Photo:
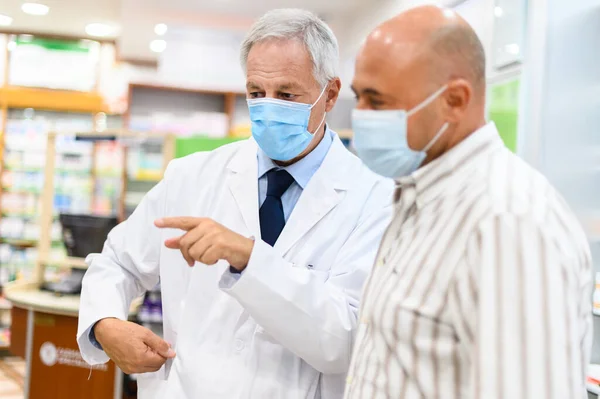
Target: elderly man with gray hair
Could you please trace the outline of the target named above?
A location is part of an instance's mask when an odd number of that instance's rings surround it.
[[[354,155],[347,151],[335,133],[326,125],[326,115],[335,105],[342,84],[337,76],[338,44],[330,28],[313,14],[300,10],[275,10],[262,17],[251,29],[242,47],[241,57],[247,76],[247,95],[253,138],[171,162],[162,181],[147,194],[132,216],[110,233],[102,253],[90,258],[90,267],[84,279],[77,339],[84,359],[93,366],[112,359],[124,372],[139,374],[140,398],[280,399],[285,398],[341,398],[354,340],[361,292],[386,225],[390,222],[393,183],[370,172]],[[160,281],[163,304],[163,338],[127,319],[130,302]]]

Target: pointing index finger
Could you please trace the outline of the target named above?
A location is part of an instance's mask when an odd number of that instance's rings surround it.
[[[171,228],[180,229],[186,231],[192,230],[202,222],[203,218],[191,217],[169,217],[165,218],[155,220],[155,225],[160,228]]]

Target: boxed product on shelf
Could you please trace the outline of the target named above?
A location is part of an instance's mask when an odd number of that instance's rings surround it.
[[[37,250],[33,248],[17,249],[8,244],[0,244],[0,286],[3,286],[10,282],[23,279],[31,279],[33,276],[35,262],[37,258]]]
[[[121,175],[122,154],[116,150],[114,145],[99,144],[95,152],[93,143],[77,141],[74,132],[89,131],[92,127],[92,115],[26,110],[9,110],[5,127],[5,149],[1,180],[3,193],[0,199],[2,214],[0,221],[0,239],[4,242],[0,255],[0,284],[30,275],[37,258],[37,247],[40,236],[39,216],[46,168],[46,146],[49,132],[71,132],[73,133],[57,135],[54,184],[54,212],[77,213],[90,213],[100,208],[102,214],[115,214],[119,185],[118,180],[114,183],[101,183],[94,180],[100,166],[103,177]],[[62,243],[61,225],[55,220],[50,233],[53,246],[49,257],[61,261],[66,255]]]
[[[4,191],[13,192],[30,192],[33,194],[40,194],[43,187],[43,174],[35,172],[26,172],[9,170],[5,170],[2,176],[2,187]]]
[[[227,136],[229,120],[227,114],[222,112],[193,112],[187,115],[178,115],[168,112],[153,112],[149,115],[133,115],[130,120],[129,125],[132,130],[144,132],[152,131],[157,132],[166,132],[181,136],[201,135],[201,136],[222,138]]]
[[[1,196],[0,204],[2,211],[2,213],[6,215],[21,216],[25,217],[34,216],[38,207],[38,202],[35,196],[30,195],[24,196],[18,193],[6,192]]]
[[[0,327],[0,348],[4,348],[9,346],[10,344],[10,328],[8,327]]]

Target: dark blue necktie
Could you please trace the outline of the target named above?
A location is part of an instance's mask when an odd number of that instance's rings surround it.
[[[266,198],[259,210],[259,216],[262,240],[273,247],[285,225],[285,219],[281,197],[295,180],[287,171],[271,169],[267,174],[268,185]]]

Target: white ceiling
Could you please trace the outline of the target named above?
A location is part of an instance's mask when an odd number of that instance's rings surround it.
[[[247,29],[255,18],[273,8],[296,7],[312,10],[328,21],[350,13],[362,4],[370,3],[375,6],[376,0],[28,0],[42,2],[51,8],[47,16],[31,16],[22,12],[20,8],[24,0],[0,0],[0,13],[14,18],[12,26],[0,30],[85,37],[85,25],[96,22],[107,23],[119,26],[120,32],[117,38],[121,59],[155,60],[157,55],[149,50],[149,42],[157,37],[154,32],[154,24],[163,23],[173,26],[177,25],[213,27],[219,26],[243,30]]]

